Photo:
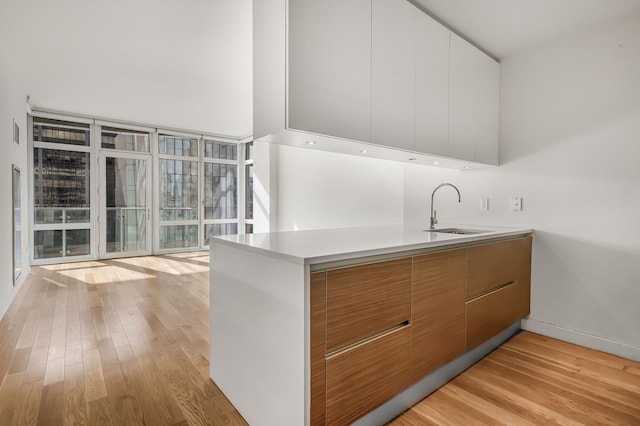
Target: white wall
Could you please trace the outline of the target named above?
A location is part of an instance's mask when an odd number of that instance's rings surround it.
[[[589,31],[566,37],[552,43],[503,59],[501,70],[501,167],[467,172],[454,172],[405,165],[405,221],[424,220],[428,197],[435,186],[442,181],[450,181],[460,188],[464,202],[458,206],[450,189],[443,188],[435,198],[441,220],[482,224],[529,225],[535,229],[533,256],[531,318],[523,324],[528,329],[640,360],[640,194],[640,14]],[[509,196],[524,197],[524,211],[517,213],[508,211]],[[484,213],[479,210],[479,197],[490,197],[490,210]]]
[[[4,40],[0,39],[0,144],[2,155],[0,155],[0,303],[0,319],[4,315],[10,303],[29,272],[28,240],[29,235],[26,228],[28,221],[28,199],[27,134],[26,95],[3,45]],[[22,231],[21,240],[23,269],[17,285],[13,286],[13,268],[12,255],[13,251],[12,228],[12,165],[17,165],[21,169]],[[20,131],[20,144],[14,144],[13,139],[13,122],[14,118],[18,124]]]
[[[20,0],[1,0],[0,5],[0,38],[5,37],[6,45],[24,82],[34,106],[67,112],[233,136],[243,136],[251,133],[252,113],[252,40],[251,0],[197,0],[186,3],[172,0],[112,0],[104,2],[89,2],[74,0],[58,0],[54,2],[27,2]]]
[[[270,211],[278,214],[271,218],[271,231],[280,231],[399,224],[403,222],[403,167],[401,163],[372,159],[287,146],[271,146],[270,200],[271,204]],[[256,163],[265,161],[265,157],[258,157],[260,151],[264,154],[267,150],[256,151]]]

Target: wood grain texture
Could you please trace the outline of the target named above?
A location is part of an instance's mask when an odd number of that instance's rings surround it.
[[[523,282],[526,286],[530,286],[531,264],[531,246],[532,240],[531,236],[495,243],[484,244],[468,248],[467,289],[467,298],[471,298],[511,282]]]
[[[619,425],[636,426],[640,424],[640,376],[629,370],[640,371],[639,363],[528,332],[521,332],[515,336],[478,363],[389,423],[393,426],[432,424],[445,425],[463,424],[468,425],[484,424],[525,425],[556,424],[575,425]]]
[[[466,249],[456,250],[413,257],[412,309],[412,360],[413,378],[415,382],[437,368],[451,361],[464,353],[465,349],[465,293],[466,271]]]
[[[390,329],[410,319],[411,303],[411,257],[402,259],[375,263],[327,271],[327,352],[331,352]]]
[[[35,267],[0,323],[0,425],[52,424],[175,425],[247,425],[243,419],[209,377],[209,253],[196,252],[150,257],[84,262]]]
[[[310,422],[312,426],[326,425],[326,385],[325,362],[325,335],[326,329],[325,325],[326,311],[326,272],[318,272],[311,274],[310,281]]]
[[[326,367],[327,389],[327,425],[346,425],[379,406],[391,398],[409,384],[411,369],[410,355],[411,335],[411,326],[405,326],[391,332],[327,358]]]
[[[507,286],[488,294],[465,303],[466,311],[466,350],[468,351],[488,340],[495,335],[506,328],[522,316],[520,310],[523,284],[518,282]]]

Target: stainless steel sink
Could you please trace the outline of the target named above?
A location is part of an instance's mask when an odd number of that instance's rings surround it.
[[[426,232],[445,233],[452,234],[469,235],[486,233],[493,232],[493,231],[474,229],[451,228],[446,228],[442,229],[433,229],[423,230]]]

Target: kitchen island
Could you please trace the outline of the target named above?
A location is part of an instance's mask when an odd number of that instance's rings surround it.
[[[421,226],[392,226],[238,235],[213,238],[211,245],[211,345],[210,372],[212,378],[250,425],[382,424],[473,364],[519,329],[519,319],[529,313],[531,253],[531,229],[469,226],[447,227],[448,232],[428,232]]]

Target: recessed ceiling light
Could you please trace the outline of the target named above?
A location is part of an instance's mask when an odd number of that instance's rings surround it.
[[[361,150],[360,152],[364,154],[368,153],[368,150],[364,149],[366,150]]]
[[[307,141],[306,143],[309,145],[315,145],[315,141]]]
[[[433,165],[437,165],[440,163],[437,161],[433,161],[432,165],[433,163]]]
[[[465,171],[466,170],[470,169],[470,166],[464,166]]]
[[[408,161],[414,161],[417,159],[415,158],[409,158]]]

